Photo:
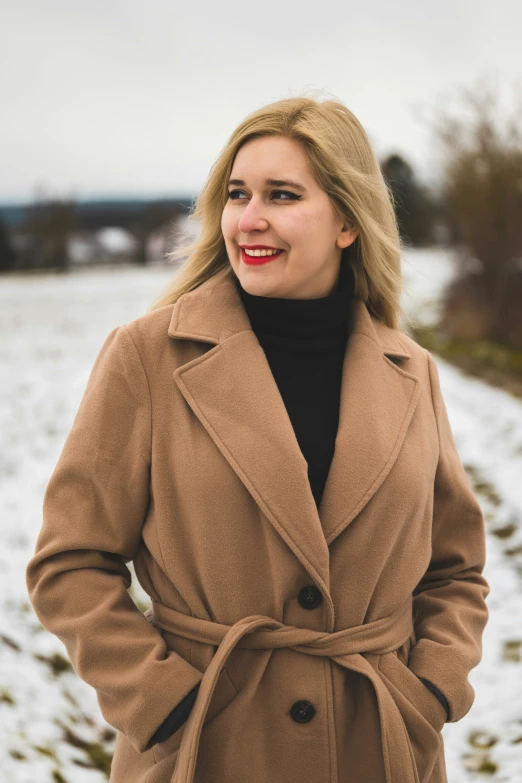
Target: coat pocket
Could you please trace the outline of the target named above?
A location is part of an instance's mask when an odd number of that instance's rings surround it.
[[[230,704],[238,694],[226,669],[222,668],[217,681],[205,718],[203,729],[221,714]],[[164,741],[156,744],[151,748],[156,764],[168,757],[177,753],[187,725],[187,720],[180,728]]]
[[[379,659],[379,669],[380,675],[394,699],[407,731],[418,774],[419,783],[430,781],[437,760],[444,754],[443,739],[440,732],[446,720],[446,711],[435,695],[431,692],[408,666],[403,651],[401,660],[400,649],[381,655]]]
[[[446,710],[439,700],[410,668],[407,663],[401,660],[396,650],[381,657],[390,658],[385,663],[385,670],[402,692],[428,722],[436,732],[440,732],[447,720]]]

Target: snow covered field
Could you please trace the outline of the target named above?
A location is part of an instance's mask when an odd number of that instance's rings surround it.
[[[0,783],[101,783],[107,779],[103,769],[114,748],[114,731],[101,716],[94,690],[74,675],[61,642],[41,627],[27,599],[24,569],[32,553],[41,522],[41,502],[46,485],[72,423],[93,362],[108,332],[142,314],[175,271],[160,264],[146,269],[116,268],[76,271],[69,275],[23,275],[0,279],[0,533],[3,544],[0,556]],[[485,779],[517,783],[522,774],[522,401],[471,378],[437,358],[442,387],[459,452],[476,495],[485,513],[488,536],[488,557],[485,574],[491,586],[489,623],[485,631],[483,662],[469,675],[477,697],[469,714],[457,724],[447,724],[443,730],[450,783],[468,783]],[[407,287],[403,304],[411,316],[428,323],[435,317],[441,289],[452,274],[448,255],[442,251],[408,251],[405,255],[404,273]],[[130,591],[137,602],[147,600],[136,579]]]

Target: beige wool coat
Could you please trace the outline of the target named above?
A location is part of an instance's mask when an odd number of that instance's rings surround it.
[[[475,696],[467,675],[481,660],[483,630],[488,619],[484,520],[457,453],[432,355],[399,330],[392,330],[373,317],[362,299],[355,299],[353,328],[346,347],[335,452],[319,509],[315,505],[303,457],[273,376],[232,281],[221,271],[172,305],[161,307],[111,331],[99,351],[73,425],[45,493],[43,524],[26,575],[29,596],[41,624],[64,642],[77,675],[95,689],[103,716],[117,731],[111,783],[447,783],[442,734],[446,710],[418,676],[428,678],[446,695],[451,722],[459,721],[471,708]],[[198,682],[201,686],[188,721],[168,739],[151,747],[148,742],[169,713]],[[143,615],[129,595],[131,560],[152,607]]]

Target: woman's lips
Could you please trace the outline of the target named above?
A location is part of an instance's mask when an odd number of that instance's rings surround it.
[[[241,256],[242,260],[245,264],[252,265],[258,265],[267,263],[276,259],[280,257],[285,251],[282,250],[275,254],[268,256],[260,256],[258,257],[248,256],[245,252],[243,248],[241,248]]]

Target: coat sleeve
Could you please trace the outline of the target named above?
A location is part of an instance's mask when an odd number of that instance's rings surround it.
[[[128,592],[132,577],[126,564],[134,558],[140,546],[142,526],[148,510],[151,461],[151,404],[147,377],[128,328],[121,326],[109,333],[95,361],[73,424],[43,498],[43,523],[37,539],[35,551],[25,570],[29,598],[42,625],[63,642],[77,675],[95,689],[103,718],[126,736],[138,752],[147,751],[150,738],[172,710],[202,679],[203,674],[175,651],[167,650],[162,635],[135,605]]]
[[[427,350],[432,398],[439,436],[439,457],[434,483],[431,560],[428,569],[413,592],[413,606],[416,643],[411,650],[408,665],[417,676],[426,678],[443,693],[449,704],[449,722],[456,722],[466,715],[474,701],[475,693],[468,679],[469,672],[480,662],[482,655],[482,634],[488,620],[489,613],[486,601],[490,588],[483,574],[486,556],[485,527],[482,511],[472,491],[457,450],[441,391],[437,364]]]

